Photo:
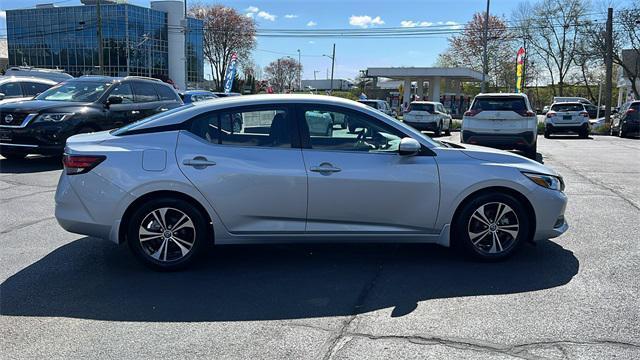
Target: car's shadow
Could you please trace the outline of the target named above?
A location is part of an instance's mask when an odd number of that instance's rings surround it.
[[[3,158],[0,158],[0,173],[11,173],[15,174],[44,172],[62,169],[61,156],[30,156],[26,158],[18,160],[11,160]]]
[[[309,318],[358,314],[385,308],[393,308],[392,316],[401,316],[414,310],[421,301],[468,296],[510,294],[547,289],[567,284],[579,270],[579,262],[573,253],[550,241],[544,241],[535,246],[527,246],[506,262],[486,263],[471,261],[443,248],[426,245],[290,245],[217,247],[192,269],[174,273],[161,273],[148,270],[132,258],[125,246],[117,247],[98,239],[82,238],[59,248],[6,280],[0,286],[0,311],[2,315],[23,316],[64,317],[118,321],[152,321],[175,322],[270,320]]]

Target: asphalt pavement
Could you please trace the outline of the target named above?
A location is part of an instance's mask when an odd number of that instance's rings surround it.
[[[64,232],[53,217],[55,187],[60,173],[59,159],[36,157],[17,163],[0,158],[0,344],[2,359],[66,359],[70,358],[113,359],[163,358],[168,359],[426,359],[519,359],[640,359],[640,140],[600,136],[583,140],[567,136],[549,140],[539,137],[540,160],[564,175],[569,202],[566,214],[571,229],[559,238],[524,247],[513,258],[501,263],[476,263],[435,245],[296,245],[230,246],[211,249],[203,261],[187,272],[159,273],[148,270],[132,258],[126,246]],[[459,141],[455,133],[450,140]]]

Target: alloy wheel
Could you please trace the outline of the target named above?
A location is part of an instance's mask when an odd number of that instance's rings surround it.
[[[469,238],[472,244],[480,253],[487,254],[499,254],[508,250],[516,244],[516,240],[519,234],[520,226],[518,218],[514,210],[506,204],[501,202],[492,202],[484,204],[476,209],[471,216],[469,220],[467,229]]]
[[[142,248],[149,257],[161,262],[170,262],[182,259],[190,253],[195,243],[196,237],[196,232],[194,224],[191,218],[186,214],[180,210],[168,207],[161,207],[150,212],[144,217],[139,229],[139,241]]]

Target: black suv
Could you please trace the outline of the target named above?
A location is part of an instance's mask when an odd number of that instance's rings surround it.
[[[157,113],[177,107],[183,104],[178,94],[171,86],[156,79],[132,76],[121,78],[98,76],[83,76],[59,84],[42,93],[32,100],[0,105],[0,154],[9,159],[22,159],[28,154],[62,154],[67,138],[75,134],[101,131],[119,127]]]

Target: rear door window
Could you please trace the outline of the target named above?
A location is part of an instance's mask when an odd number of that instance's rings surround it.
[[[154,86],[158,94],[161,101],[176,101],[177,99],[176,93],[170,88],[168,86],[164,85],[158,85],[160,84]]]
[[[146,102],[151,102],[158,101],[158,96],[155,90],[153,85],[148,83],[142,82],[134,82],[133,85],[135,97],[135,102],[141,103]]]
[[[477,97],[474,102],[471,109],[481,111],[511,111],[521,113],[527,110],[525,100],[521,97]]]

